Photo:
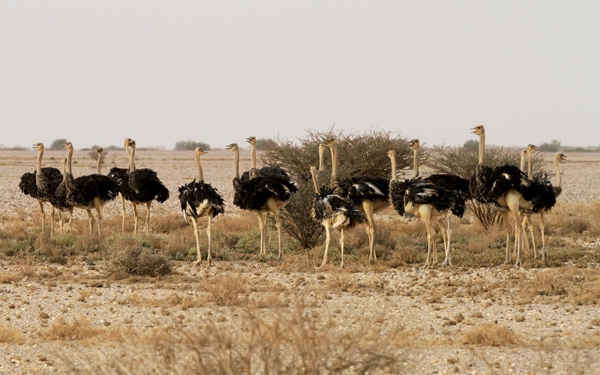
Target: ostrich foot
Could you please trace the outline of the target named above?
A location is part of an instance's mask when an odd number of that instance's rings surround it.
[[[451,260],[450,262],[447,258],[442,264],[443,268],[444,267],[452,266]]]

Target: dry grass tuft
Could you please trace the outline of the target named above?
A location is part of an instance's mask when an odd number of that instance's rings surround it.
[[[15,344],[22,345],[25,341],[25,337],[21,331],[13,327],[9,327],[2,325],[0,327],[0,343],[9,344]]]
[[[159,276],[166,275],[171,273],[171,266],[169,260],[161,254],[157,254],[153,248],[144,247],[143,245],[130,238],[125,238],[121,241],[117,241],[113,247],[111,256],[107,265],[107,270],[109,274],[117,278],[124,278],[131,275],[140,276]]]
[[[203,279],[200,285],[203,290],[209,293],[209,300],[220,306],[233,306],[240,305],[242,301],[241,294],[247,294],[248,290],[248,284],[244,277],[234,278],[222,276],[216,276],[209,279]]]
[[[509,328],[500,326],[496,324],[484,324],[486,325],[478,326],[466,332],[465,333],[462,339],[462,345],[476,345],[499,346],[513,345],[517,343],[517,338],[514,332]]]
[[[90,323],[87,319],[78,317],[69,322],[63,318],[59,318],[56,322],[45,331],[41,333],[42,337],[48,340],[80,340],[92,338],[102,335],[104,330],[92,327]]]

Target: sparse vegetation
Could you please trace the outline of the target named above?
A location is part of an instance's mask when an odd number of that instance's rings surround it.
[[[198,147],[199,147],[206,151],[210,150],[210,145],[206,143],[202,142],[199,142],[191,140],[184,140],[176,142],[175,147],[174,149],[178,151],[195,150],[197,146]]]

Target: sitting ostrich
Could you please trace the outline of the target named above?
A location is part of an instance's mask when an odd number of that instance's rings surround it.
[[[42,223],[42,233],[45,233],[45,218],[44,203],[49,202],[52,196],[63,179],[61,172],[57,168],[51,167],[41,167],[44,150],[44,143],[37,143],[32,146],[38,151],[36,167],[34,173],[27,172],[21,176],[20,180],[19,187],[24,194],[30,196],[38,201],[41,213]],[[52,206],[51,213],[51,237],[54,232],[54,206]]]
[[[201,256],[198,225],[198,218],[206,216],[208,220],[207,229],[208,243],[207,258],[209,266],[212,265],[211,246],[211,226],[212,218],[220,214],[224,213],[224,201],[220,194],[209,184],[204,182],[203,177],[203,171],[201,166],[200,157],[208,152],[197,146],[195,150],[195,157],[198,173],[198,181],[194,180],[188,184],[179,187],[179,199],[181,204],[182,214],[186,222],[188,217],[190,217],[194,227],[197,249],[197,259],[194,265],[198,265],[201,261]]]

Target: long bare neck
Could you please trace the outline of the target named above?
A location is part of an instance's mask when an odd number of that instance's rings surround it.
[[[528,166],[527,173],[529,179],[533,178],[533,171],[532,152],[528,151]]]
[[[252,143],[250,143],[251,149],[251,176],[252,178],[256,176],[256,148],[254,144]]]
[[[485,144],[485,133],[481,133],[483,134],[479,134],[479,164],[481,164],[483,165],[484,158]]]
[[[135,171],[134,157],[135,151],[135,147],[131,147],[131,151],[128,150],[129,158],[129,171],[130,173]]]
[[[38,152],[37,162],[36,165],[37,175],[38,177],[41,176],[41,167],[44,150],[42,149],[41,148]]]
[[[397,181],[397,170],[396,172],[397,165],[396,156],[397,155],[394,154],[390,155],[391,165],[391,181]]]
[[[558,155],[557,155],[554,160],[554,167],[556,175],[557,182],[555,188],[554,186],[556,192],[557,190],[559,195],[562,190],[562,181],[560,172],[559,167],[559,159]]]
[[[98,153],[97,170],[97,174],[102,174],[101,171],[101,167],[102,153]]]
[[[239,150],[235,150],[234,153],[234,177],[235,179],[239,179]]]
[[[413,157],[414,169],[414,177],[418,177],[419,175],[419,148],[415,148],[413,151],[414,153]],[[395,159],[393,162],[395,163]]]
[[[521,152],[520,159],[520,170],[523,172],[525,172],[525,161],[526,153],[522,152]]]
[[[335,142],[330,148],[332,163],[332,173],[331,180],[333,183],[337,177],[338,170],[337,167],[337,150]]]
[[[319,192],[317,180],[317,175],[316,168],[311,166],[310,171],[312,177],[312,181],[314,186],[315,192],[316,193],[318,194]]]
[[[73,149],[71,148],[70,147],[67,151],[67,170],[70,175],[72,175],[72,159]]]
[[[321,171],[324,169],[324,165],[323,161],[324,157],[324,147],[319,146],[319,169],[317,170]]]
[[[198,154],[196,154],[195,158],[197,166],[198,173],[199,179],[199,181],[203,181],[203,171],[201,165],[200,159],[200,155]]]

